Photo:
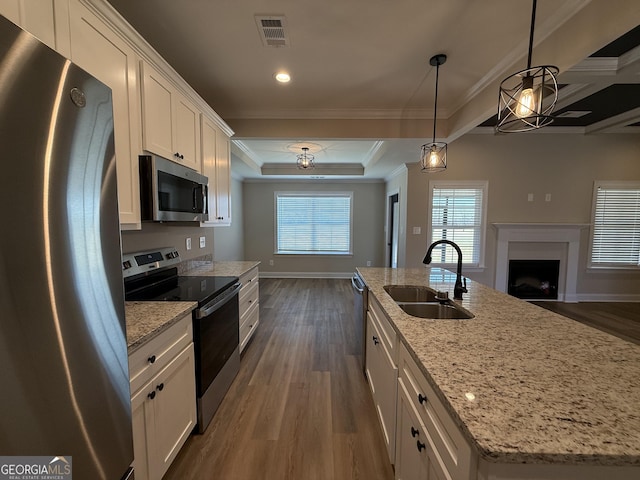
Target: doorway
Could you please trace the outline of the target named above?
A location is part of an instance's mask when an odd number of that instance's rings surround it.
[[[387,248],[388,252],[387,265],[392,268],[397,268],[398,264],[398,254],[399,232],[399,197],[398,192],[389,196],[388,197],[388,239]]]

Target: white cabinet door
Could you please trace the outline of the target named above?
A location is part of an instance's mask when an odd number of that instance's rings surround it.
[[[54,8],[55,0],[0,0],[0,13],[8,19],[33,35],[48,46],[55,50],[56,49],[54,19]]]
[[[139,137],[139,124],[137,82],[137,57],[134,51],[115,33],[85,7],[79,3],[74,3],[70,11],[70,31],[72,43],[72,61],[93,75],[112,89],[112,97],[114,117],[114,137],[117,168],[118,194],[120,221],[122,228],[140,228],[141,219],[140,214],[139,173],[138,167]]]
[[[203,226],[227,226],[231,224],[230,157],[230,144],[229,137],[216,126],[214,122],[202,114],[201,126],[202,130],[201,134],[202,144],[202,173],[209,178],[209,220],[203,223]]]
[[[148,436],[154,434],[147,426],[153,424],[153,418],[152,405],[148,400],[148,396],[151,392],[151,383],[149,383],[132,397],[131,403],[132,409],[132,421],[134,456],[134,462],[135,478],[138,480],[149,480],[149,466],[152,460],[149,455],[149,441]]]
[[[200,114],[196,107],[183,96],[176,93],[174,106],[175,116],[175,149],[179,154],[179,161],[186,166],[200,172]]]
[[[403,386],[402,380],[398,380],[398,404],[396,436],[395,477],[396,480],[426,480],[428,477],[429,460],[426,452],[426,443],[424,429],[418,418],[417,413],[413,411],[413,407]]]
[[[381,340],[381,334],[372,316],[370,310],[368,314],[367,325],[366,368],[366,372],[376,409],[381,425],[391,464],[395,463],[395,448],[397,377],[397,369],[384,345]]]
[[[134,464],[137,480],[160,480],[167,470],[195,426],[196,422],[195,368],[193,343],[191,343],[174,358],[155,376],[132,396],[132,419],[134,450]]]
[[[141,62],[142,77],[143,137],[143,148],[165,158],[177,161],[176,152],[173,148],[173,129],[172,120],[174,116],[172,99],[173,89],[163,76],[149,65]]]
[[[194,346],[191,344],[157,375],[153,384],[157,393],[154,400],[155,438],[157,456],[154,468],[155,473],[152,478],[161,478],[167,470],[196,424],[195,373]]]
[[[145,150],[184,165],[197,171],[201,171],[200,148],[200,111],[166,79],[163,75],[148,64],[141,62],[141,66],[143,82],[142,89],[143,131],[143,146]]]

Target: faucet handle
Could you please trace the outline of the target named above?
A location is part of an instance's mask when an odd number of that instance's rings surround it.
[[[448,292],[446,291],[437,291],[435,295],[436,300],[441,301],[446,301],[449,299]]]
[[[464,293],[468,293],[467,286],[467,281],[466,277],[463,277],[463,283],[462,290]]]

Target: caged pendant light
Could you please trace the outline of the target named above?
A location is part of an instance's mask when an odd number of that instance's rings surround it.
[[[309,147],[302,147],[302,153],[297,155],[297,165],[299,169],[312,169],[315,167],[314,158],[315,158],[313,154],[309,153]]]
[[[437,109],[439,67],[445,63],[447,59],[446,55],[442,54],[434,55],[430,60],[430,65],[435,66],[436,70],[435,95],[434,108],[433,131],[433,137],[432,142],[422,145],[420,163],[422,172],[431,173],[439,172],[445,170],[447,165],[447,144],[443,142],[435,142],[436,131]]]
[[[549,124],[554,120],[551,114],[556,104],[558,96],[558,87],[556,78],[560,70],[555,66],[546,65],[531,68],[531,63],[537,0],[533,0],[527,65],[527,69],[518,72],[504,79],[500,84],[498,118],[496,128],[497,132],[510,133],[524,132],[541,128]]]

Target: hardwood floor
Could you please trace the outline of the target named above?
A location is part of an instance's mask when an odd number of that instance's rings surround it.
[[[590,302],[574,303],[552,302],[532,302],[537,305],[613,335],[636,344],[640,344],[640,303],[624,302]]]
[[[268,480],[346,480],[350,479],[391,480],[393,476],[372,399],[360,364],[359,341],[353,331],[353,296],[350,280],[300,279],[260,279],[260,324],[253,339],[243,354],[240,372],[205,434],[191,436],[166,475],[165,479]]]

